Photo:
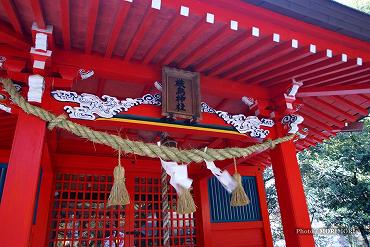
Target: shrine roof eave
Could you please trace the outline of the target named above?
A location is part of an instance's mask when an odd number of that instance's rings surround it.
[[[369,42],[370,40],[370,15],[360,11],[341,4],[335,1],[321,0],[298,1],[286,0],[282,1],[266,0],[242,0],[245,2],[294,18],[298,20],[343,34],[349,36]]]

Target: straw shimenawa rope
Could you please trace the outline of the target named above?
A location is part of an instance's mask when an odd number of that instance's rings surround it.
[[[0,79],[1,83],[3,83],[4,88],[10,95],[14,103],[20,107],[27,113],[36,116],[49,123],[48,127],[50,130],[56,127],[66,130],[80,137],[91,141],[95,143],[103,144],[111,147],[117,150],[121,150],[128,153],[155,158],[160,158],[164,160],[169,160],[181,163],[186,163],[193,162],[200,163],[205,160],[210,161],[222,160],[235,158],[246,157],[255,152],[260,152],[272,148],[277,144],[285,142],[293,139],[295,135],[291,135],[244,148],[232,148],[216,149],[208,148],[206,153],[203,151],[197,149],[183,150],[173,147],[160,146],[150,143],[146,143],[124,139],[119,136],[100,131],[96,131],[82,125],[73,122],[67,119],[64,115],[57,116],[39,107],[29,104],[17,91],[10,79]]]

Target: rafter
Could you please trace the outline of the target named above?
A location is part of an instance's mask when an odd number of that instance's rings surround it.
[[[277,45],[266,51],[252,58],[247,60],[247,61],[239,66],[230,73],[226,74],[228,78],[232,78],[237,80],[244,72],[249,70],[250,69],[266,63],[283,56],[293,49],[294,49],[292,46],[292,42],[287,41]]]
[[[273,45],[274,45],[274,42],[272,42],[272,35],[267,36],[260,39],[256,38],[254,40],[250,41],[250,45],[246,48],[221,63],[211,70],[210,75],[219,75],[226,72],[230,72],[230,70],[233,70],[234,66],[237,66],[244,62],[249,58],[255,56],[259,54],[259,52],[266,50],[268,46]],[[229,75],[225,77],[229,78]]]
[[[347,112],[344,111],[334,104],[330,104],[323,100],[319,98],[315,97],[312,97],[308,99],[313,102],[313,104],[317,105],[319,107],[324,107],[321,109],[330,109],[330,111],[335,112],[338,114],[339,114],[346,119],[347,119],[350,121],[356,121],[357,118]]]
[[[106,59],[111,57],[115,47],[122,28],[125,21],[127,17],[131,4],[127,2],[123,1],[121,1],[116,14],[115,20],[110,36],[108,40],[109,40],[105,54]]]
[[[46,26],[44,19],[44,16],[42,12],[42,9],[40,4],[40,0],[30,0],[30,4],[38,27],[45,30]]]
[[[344,127],[344,123],[334,118],[327,113],[316,108],[312,105],[312,106],[309,104],[304,104],[303,108],[307,111],[312,113],[310,115],[315,117],[321,120],[321,119],[334,125],[338,127]]]
[[[298,93],[297,92],[297,97],[327,96],[342,95],[349,95],[366,94],[370,94],[370,85],[353,85],[349,86],[338,86],[316,87],[308,87],[300,89]]]
[[[302,81],[299,79],[301,75],[302,76],[315,72],[319,74],[322,70],[329,68],[330,68],[339,64],[343,63],[341,56],[336,56],[332,58],[328,57],[327,58],[327,59],[317,63],[295,70],[273,78],[264,82],[264,85],[266,85],[270,87],[281,83],[284,82],[292,80],[293,78],[297,80],[298,81]]]
[[[134,37],[130,43],[127,51],[124,57],[125,60],[127,61],[131,60],[132,57],[135,53],[145,35],[152,24],[154,19],[158,13],[158,10],[149,7],[149,8],[146,12],[135,34],[134,33]]]
[[[369,70],[355,75],[348,76],[344,78],[333,81],[326,83],[323,85],[321,86],[326,86],[330,85],[333,86],[340,85],[338,86],[344,85],[353,84],[355,85],[370,81],[370,68]]]
[[[301,117],[304,117],[305,121],[307,120],[315,125],[312,125],[317,127],[315,128],[323,129],[328,131],[328,133],[331,133],[334,129],[334,128],[330,126],[323,120],[319,118],[315,117],[315,118],[307,114],[300,111],[299,114],[303,116]],[[321,121],[317,120],[320,119]]]
[[[241,30],[237,36],[222,47],[214,51],[213,54],[209,55],[209,56],[204,58],[200,63],[195,66],[196,67],[198,71],[203,71],[218,63],[223,60],[226,55],[233,49],[237,49],[239,48],[252,37],[248,32],[249,31],[245,31]]]
[[[184,21],[184,16],[179,15],[175,14],[175,16],[169,23],[162,33],[158,41],[151,47],[147,53],[144,58],[144,63],[149,64],[152,60],[157,54],[164,44],[165,44],[171,39],[174,32],[181,26]]]
[[[364,116],[367,116],[369,114],[368,110],[348,100],[340,96],[333,96],[334,99],[339,102],[343,104],[347,105],[355,111],[360,114]]]
[[[216,44],[220,43],[231,31],[227,25],[223,25],[219,30],[208,39],[202,43],[199,47],[194,50],[178,64],[180,68],[185,68],[194,63],[196,59],[210,52],[208,51],[213,48]]]
[[[297,61],[295,61],[286,65],[270,71],[259,76],[250,79],[249,82],[252,83],[259,83],[262,85],[266,84],[263,82],[278,76],[291,72],[310,65],[327,59],[326,52],[321,52],[315,53],[311,53],[311,55],[301,59]]]
[[[243,81],[248,81],[252,78],[262,75],[267,72],[274,69],[279,68],[286,65],[299,60],[312,54],[310,52],[308,47],[303,47],[295,50],[281,57],[276,58],[269,62],[264,64],[262,64],[252,69],[246,71],[242,74],[237,77],[238,80]]]
[[[66,50],[70,50],[71,48],[70,29],[70,5],[69,0],[60,0],[61,17],[62,27],[62,31],[63,43],[64,47]]]
[[[23,37],[22,37],[18,34],[16,34],[5,25],[2,23],[0,23],[0,43],[3,43],[8,44],[8,45],[21,50],[28,50],[29,52],[30,46],[26,41],[25,41]]]
[[[329,75],[321,76],[315,79],[305,81],[305,86],[310,87],[319,85],[324,84],[331,84],[339,81],[340,83],[344,79],[348,78],[348,76],[358,75],[359,73],[364,74],[362,73],[368,74],[369,72],[369,67],[364,64],[363,66],[359,66],[354,68],[344,70],[338,73],[333,74]]]
[[[17,16],[16,9],[12,1],[6,0],[1,0],[1,4],[2,4],[6,14],[7,14],[8,18],[14,29],[17,33],[22,34],[23,34],[22,28],[19,20]]]
[[[179,41],[174,47],[174,49],[169,52],[162,61],[161,64],[167,65],[172,62],[174,61],[179,54],[191,44],[197,39],[199,38],[201,33],[205,31],[210,24],[206,22],[205,22],[203,18],[200,18],[200,19],[195,25],[189,32],[184,39],[179,40]]]
[[[85,52],[89,54],[91,53],[93,45],[95,28],[98,15],[99,5],[100,0],[91,0],[89,1],[88,2],[88,9],[89,9],[87,29],[86,36],[86,41]]]
[[[343,62],[338,64],[338,65],[316,72],[310,73],[303,76],[303,75],[296,77],[297,82],[298,81],[302,81],[311,80],[324,76],[333,74],[338,73],[342,71],[356,67],[360,66],[357,63],[356,59],[352,59],[347,62]]]

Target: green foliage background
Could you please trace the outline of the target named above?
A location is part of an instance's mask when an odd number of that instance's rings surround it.
[[[327,227],[348,228],[354,228],[358,230],[360,238],[359,244],[354,243],[352,246],[369,246],[368,239],[370,227],[370,134],[370,121],[368,117],[364,122],[364,130],[361,132],[345,133],[339,133],[334,137],[317,146],[303,152],[298,155],[305,192],[312,222],[313,220],[324,223]],[[264,175],[270,213],[274,231],[274,239],[282,239],[282,232],[276,194],[273,179],[272,169],[267,169]],[[316,236],[317,246],[326,246],[324,237]],[[353,242],[353,234],[346,236],[349,242]]]

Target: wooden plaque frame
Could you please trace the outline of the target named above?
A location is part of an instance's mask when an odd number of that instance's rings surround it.
[[[162,70],[162,115],[169,117],[176,117],[188,119],[192,119],[196,120],[201,119],[201,107],[200,84],[200,77],[199,73],[195,72],[186,71],[174,68],[167,67],[163,67]],[[187,96],[191,95],[191,101],[186,104],[187,109],[191,109],[186,111],[177,111],[173,109],[173,105],[176,101],[174,100],[176,97],[173,90],[168,83],[173,82],[173,78],[179,78],[183,79],[187,87],[191,86],[190,87],[190,91],[188,90],[189,94]]]

